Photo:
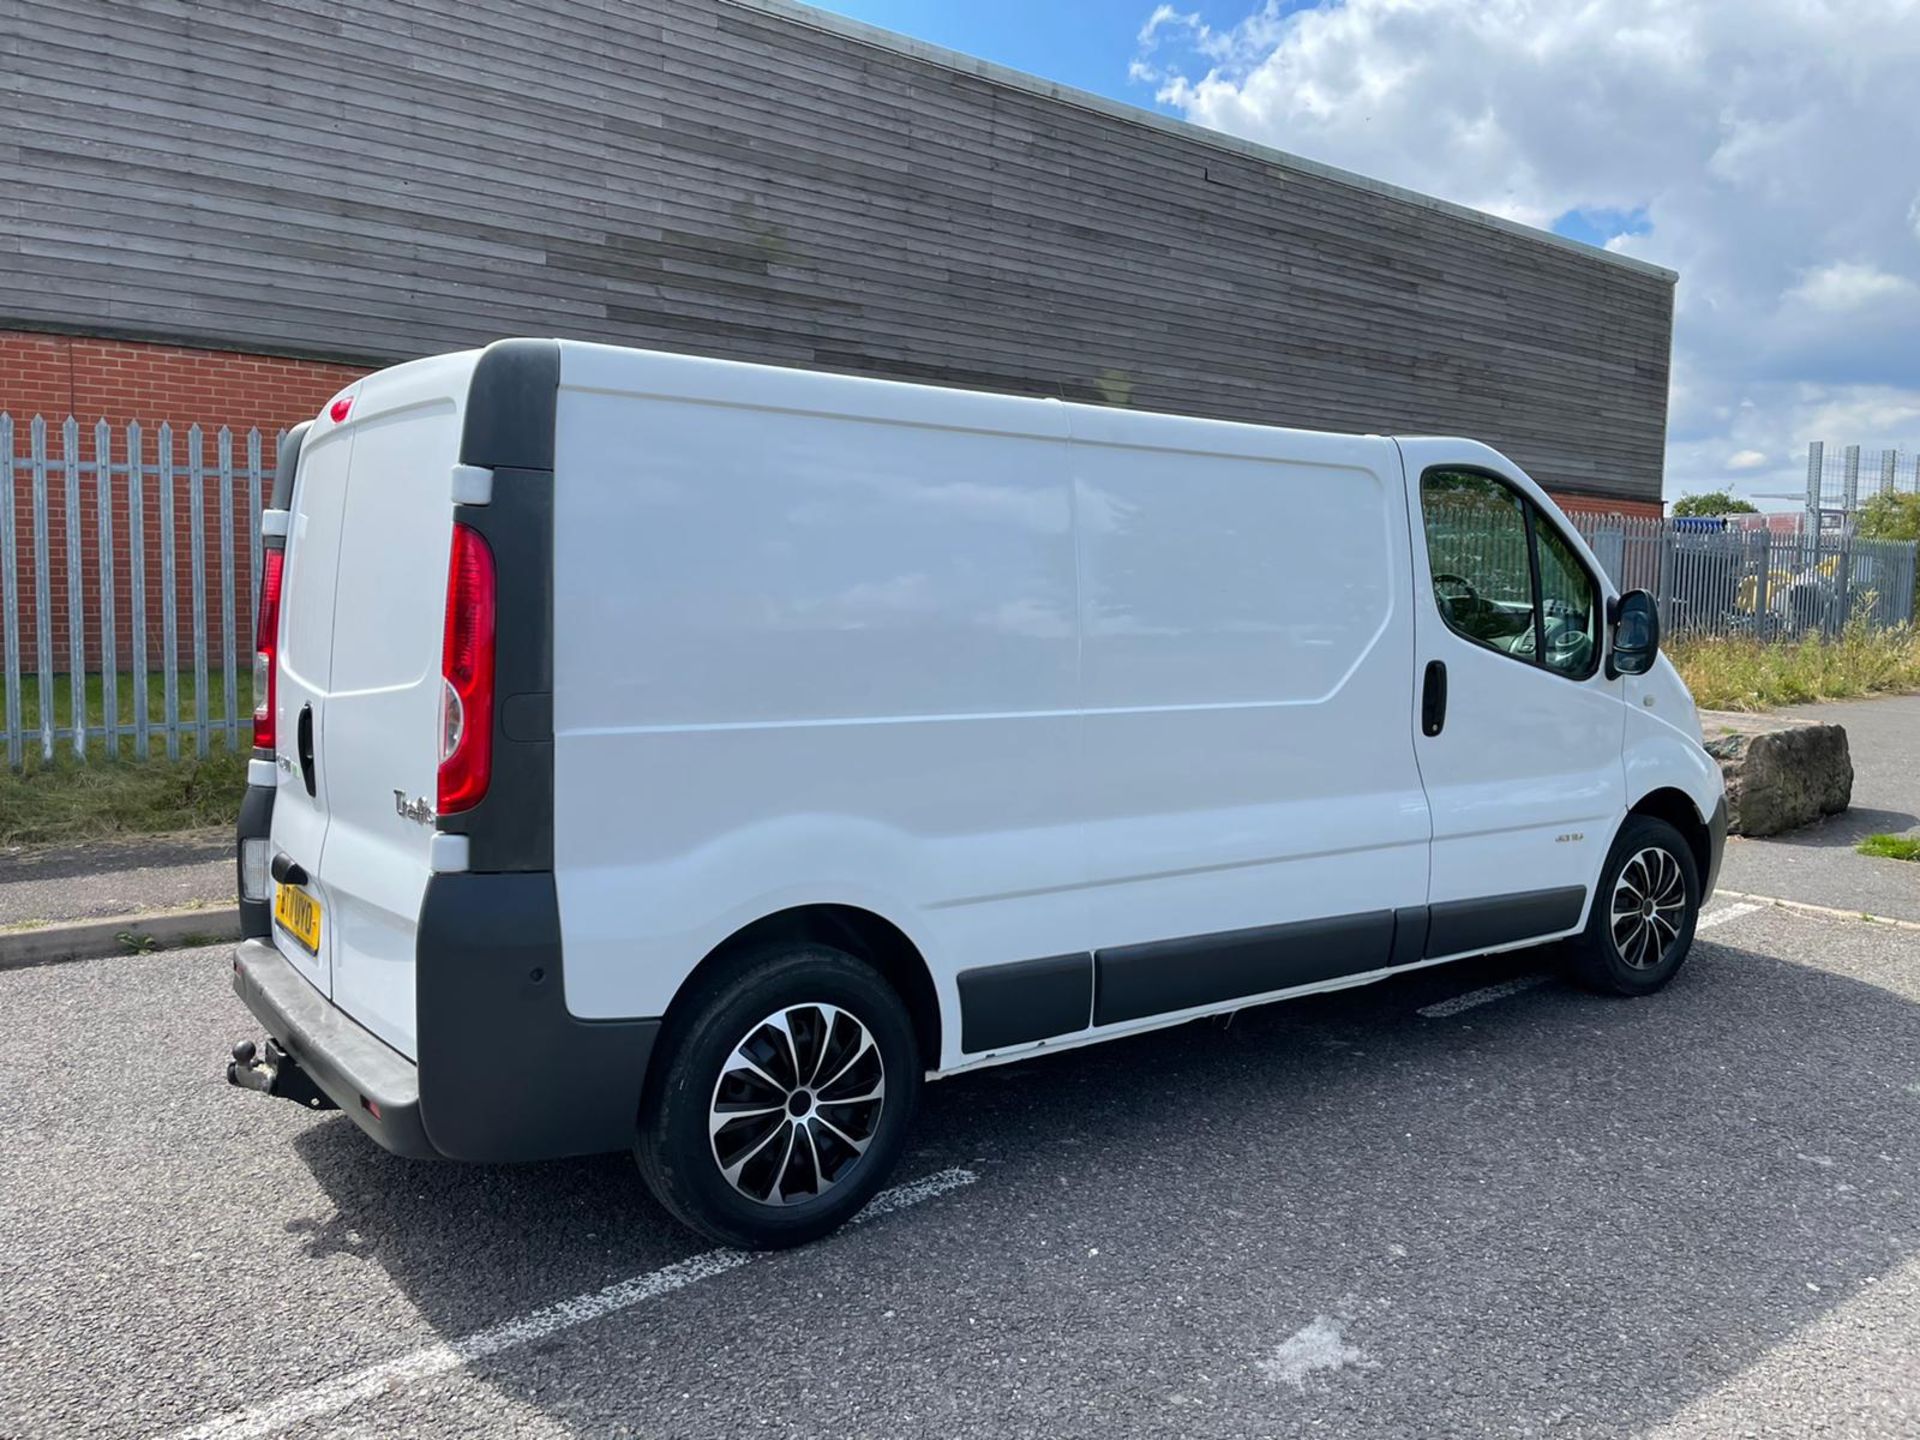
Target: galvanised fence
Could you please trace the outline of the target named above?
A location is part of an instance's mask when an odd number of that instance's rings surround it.
[[[40,416],[22,423],[0,412],[0,728],[9,767],[21,769],[30,751],[51,762],[59,746],[78,759],[207,756],[216,739],[230,751],[250,747],[252,640],[262,553],[257,518],[271,482],[264,454],[279,438],[172,426],[47,424]]]
[[[1655,519],[1581,516],[1573,520],[1619,589],[1645,588],[1657,597],[1665,635],[1746,635],[1760,640],[1836,635],[1852,620],[1877,629],[1912,623],[1915,617],[1916,543],[1860,539],[1847,530],[1797,522],[1792,529],[1773,529],[1765,517]]]
[[[262,549],[257,521],[278,436],[159,426],[24,422],[0,412],[0,727],[9,766],[20,769],[32,753],[49,762],[62,750],[77,759],[207,756],[216,742],[234,752],[250,746],[251,664]],[[1916,545],[1869,541],[1812,523],[1776,530],[1762,517],[1663,520],[1581,515],[1574,522],[1620,589],[1645,588],[1658,597],[1666,634],[1748,635],[1760,639],[1836,634],[1852,619],[1879,628],[1914,621]],[[1525,572],[1511,532],[1478,534],[1479,522],[1461,522],[1448,535],[1449,565],[1487,575]]]

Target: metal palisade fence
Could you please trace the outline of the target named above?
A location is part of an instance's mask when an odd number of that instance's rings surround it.
[[[230,751],[250,746],[252,641],[261,563],[260,515],[270,440],[255,429],[237,437],[228,429],[113,426],[102,420],[85,433],[72,417],[53,427],[38,415],[23,423],[0,412],[0,651],[5,704],[0,709],[8,765],[18,770],[32,750],[50,762],[60,746],[79,759],[207,755],[216,739]]]
[[[51,762],[62,747],[77,759],[207,756],[216,741],[234,752],[250,745],[251,661],[261,562],[260,512],[278,436],[205,430],[98,423],[85,432],[71,417],[57,427],[0,413],[0,649],[4,655],[4,735],[7,763],[18,770],[32,754]],[[1657,597],[1666,634],[1746,635],[1761,640],[1839,633],[1850,622],[1885,628],[1914,622],[1916,545],[1856,539],[1849,530],[1762,516],[1673,520],[1584,514],[1571,518],[1618,587],[1647,589]],[[1464,519],[1443,526],[1447,568],[1489,577],[1525,572],[1513,535]]]
[[[1915,617],[1916,545],[1912,542],[1865,540],[1844,529],[1827,529],[1795,520],[1791,529],[1775,529],[1764,516],[1666,519],[1581,515],[1573,521],[1621,591],[1643,587],[1658,599],[1664,634],[1744,635],[1760,640],[1838,635],[1851,621],[1879,629],[1912,623]]]

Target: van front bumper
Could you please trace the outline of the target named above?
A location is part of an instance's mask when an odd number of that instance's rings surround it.
[[[409,1158],[432,1158],[439,1154],[429,1141],[422,1119],[418,1067],[352,1020],[310,984],[270,942],[252,938],[238,945],[233,956],[233,989],[270,1035],[322,1093],[387,1151]]]
[[[1709,863],[1702,883],[1701,900],[1702,905],[1714,894],[1726,848],[1729,826],[1729,815],[1727,802],[1723,793],[1708,823],[1709,839]]]

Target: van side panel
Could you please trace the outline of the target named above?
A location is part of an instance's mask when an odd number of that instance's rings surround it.
[[[1389,440],[1315,435],[1071,407],[1081,556],[1088,857],[1100,1023],[1119,1023],[1383,968],[1394,962],[1395,911],[1426,905],[1429,822],[1409,725],[1413,684],[1409,541],[1398,456]]]
[[[927,958],[951,1015],[958,968],[1086,951],[1084,871],[1076,813],[1076,581],[1063,406],[567,344],[563,348],[555,481],[555,854],[569,1009],[590,1018],[661,1015],[691,964],[742,924],[790,906],[827,902],[869,908],[902,926]]]

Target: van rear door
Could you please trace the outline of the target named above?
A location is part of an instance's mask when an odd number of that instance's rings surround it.
[[[337,1006],[406,1056],[415,1054],[415,932],[431,864],[438,774],[442,647],[453,508],[450,488],[474,354],[433,358],[381,372],[361,383],[344,421],[324,424],[319,453],[344,455],[340,476],[314,492],[342,496],[331,518],[334,571],[323,683],[304,675],[300,702],[314,706],[314,795],[296,813],[310,889],[322,905],[321,984]],[[291,626],[316,626],[322,599],[316,578],[313,592],[290,590],[289,666],[300,658]],[[299,739],[292,725],[279,733],[282,750],[292,751]],[[293,779],[305,798],[300,757],[294,753]],[[277,926],[282,952],[298,943]],[[316,820],[322,832],[317,853],[311,843]],[[275,839],[280,844],[280,805],[276,802]],[[290,584],[303,584],[298,567],[290,569]],[[281,792],[290,789],[283,764]]]
[[[299,892],[318,904],[318,926],[303,939],[281,916],[272,926],[276,947],[323,993],[331,994],[331,932],[325,922],[330,906],[323,884],[317,879],[327,827],[326,777],[317,765],[317,749],[325,719],[332,664],[334,602],[339,570],[340,532],[346,504],[352,433],[321,416],[303,444],[293,492],[283,581],[275,695],[276,791],[270,835],[278,872],[296,881],[290,897],[303,904]],[[277,899],[289,893],[277,886]]]

